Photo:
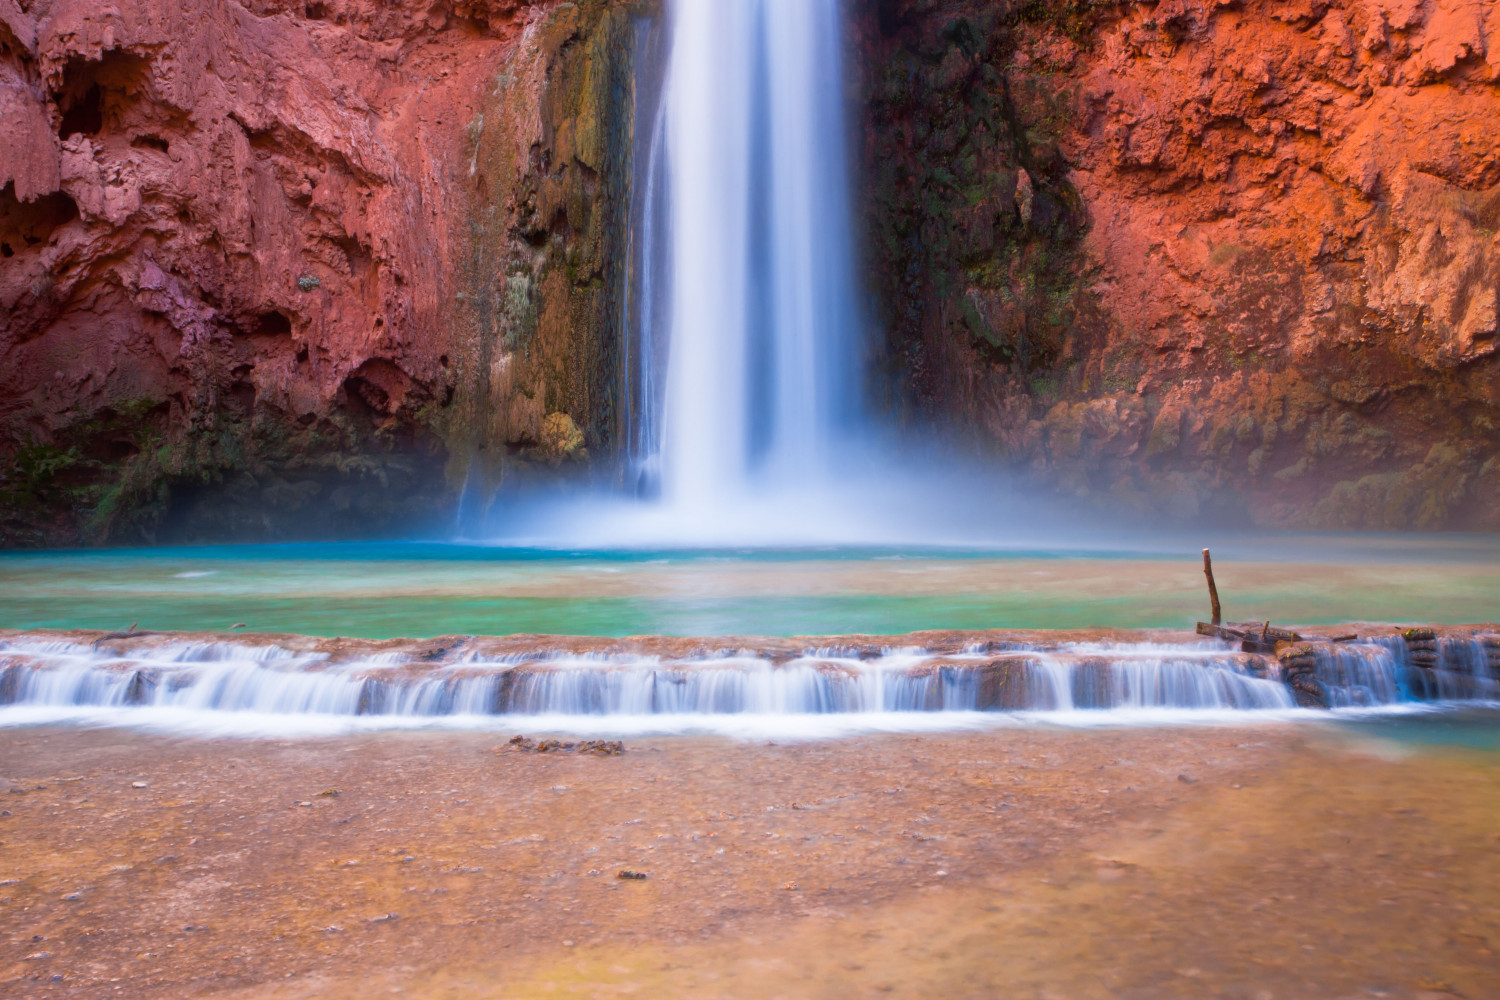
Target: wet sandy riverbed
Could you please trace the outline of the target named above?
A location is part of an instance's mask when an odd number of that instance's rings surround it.
[[[494,733],[394,733],[289,742],[182,740],[115,730],[19,729],[0,735],[0,991],[9,996],[463,997],[672,996],[713,997],[1483,997],[1500,995],[1500,776],[1492,755],[1423,751],[1319,725],[1070,732],[1022,728],[944,736],[878,736],[789,746],[682,737],[631,740],[619,758],[540,755],[504,750]],[[644,881],[617,879],[622,868],[650,874]]]

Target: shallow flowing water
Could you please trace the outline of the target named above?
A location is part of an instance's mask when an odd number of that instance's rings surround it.
[[[925,633],[926,645],[865,638],[778,641],[637,639],[621,643],[541,637],[450,637],[422,642],[202,641],[150,634],[78,637],[19,634],[0,639],[0,725],[76,722],[251,735],[334,732],[363,728],[483,728],[500,724],[587,735],[699,732],[814,739],[865,731],[904,731],[987,727],[1019,721],[1081,726],[1293,717],[1299,713],[1299,691],[1308,688],[1300,661],[1243,651],[1219,640],[1060,639],[993,633]],[[1468,627],[1438,636],[1434,663],[1418,663],[1401,636],[1372,635],[1353,642],[1313,642],[1311,679],[1320,705],[1348,713],[1430,711],[1435,705],[1500,705],[1500,633]]]

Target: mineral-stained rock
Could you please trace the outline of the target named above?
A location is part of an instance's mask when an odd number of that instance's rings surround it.
[[[1289,678],[1311,673],[1316,669],[1317,663],[1316,647],[1311,643],[1291,643],[1283,645],[1277,654],[1284,675]]]

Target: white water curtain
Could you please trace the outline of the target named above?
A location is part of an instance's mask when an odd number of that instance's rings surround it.
[[[842,417],[849,412],[858,361],[852,348],[853,297],[838,0],[675,0],[666,118],[672,196],[670,342],[663,420],[663,487],[666,500],[689,515],[709,516],[720,504],[761,488],[814,479],[825,473]]]

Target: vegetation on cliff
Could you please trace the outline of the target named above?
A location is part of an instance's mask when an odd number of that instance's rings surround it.
[[[466,131],[475,193],[459,314],[464,333],[457,355],[458,374],[465,388],[454,452],[454,468],[475,469],[485,490],[556,473],[561,465],[576,475],[590,455],[606,457],[618,431],[617,394],[621,305],[628,248],[636,16],[651,9],[648,4],[588,0],[555,8],[497,70]]]

